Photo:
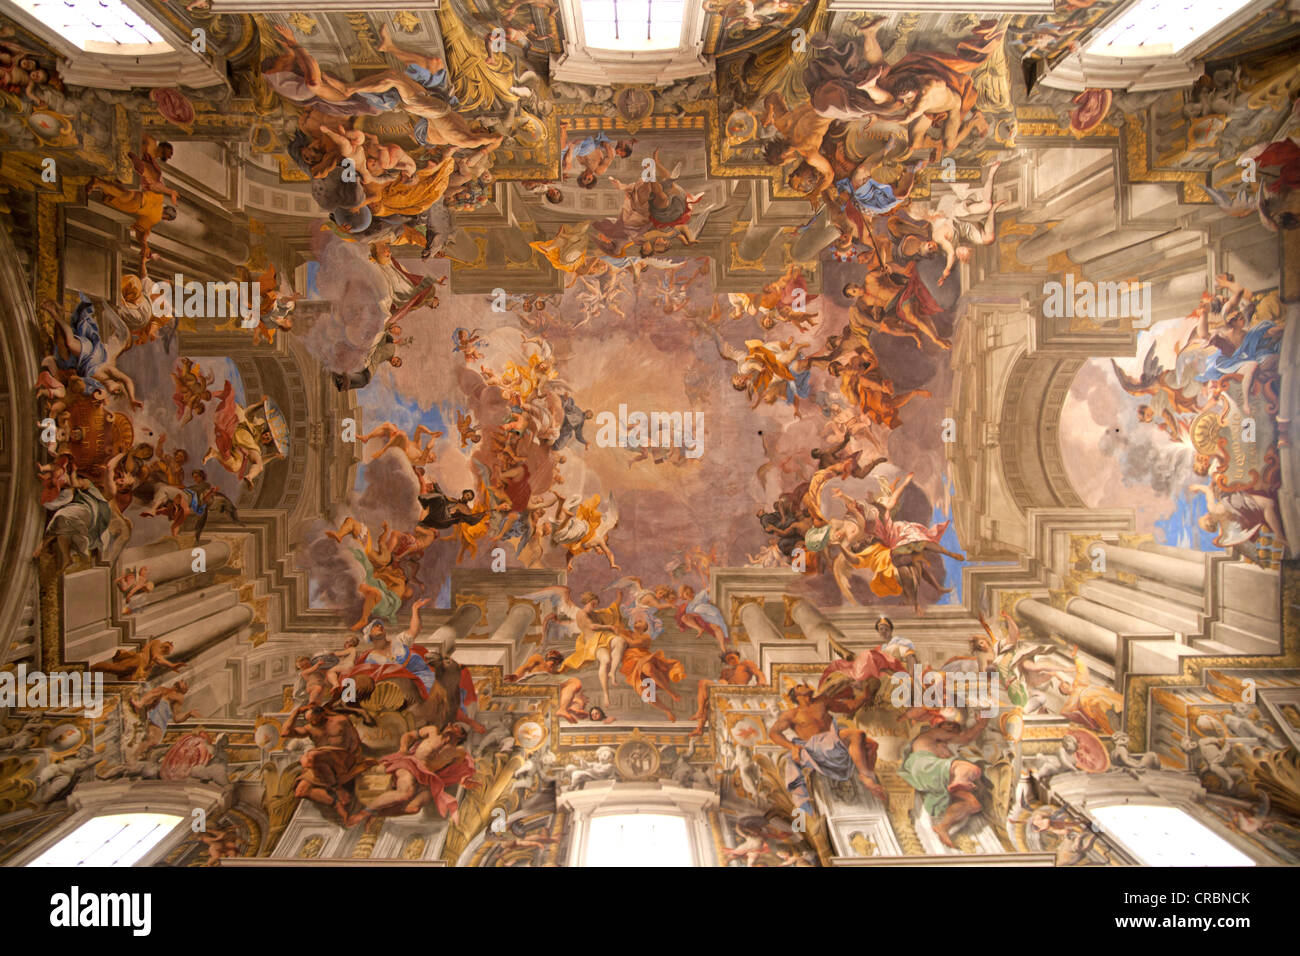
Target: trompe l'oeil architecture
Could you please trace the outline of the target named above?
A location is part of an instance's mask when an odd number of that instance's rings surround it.
[[[1295,446],[1300,275],[1297,12],[1285,2],[1176,3],[1145,0],[949,4],[442,0],[438,3],[0,1],[0,549],[0,863],[246,867],[341,860],[455,866],[747,866],[1263,864],[1300,862],[1300,632],[1294,547],[1300,536]]]

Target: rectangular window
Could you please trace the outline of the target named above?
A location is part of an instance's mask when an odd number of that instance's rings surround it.
[[[1139,57],[1177,56],[1199,39],[1251,4],[1254,0],[1138,0],[1088,42],[1083,52],[1100,56]]]
[[[83,51],[110,54],[138,55],[171,51],[171,47],[149,23],[119,0],[10,0],[15,6],[33,16],[43,24]]]
[[[1225,839],[1179,808],[1166,805],[1115,805],[1091,809],[1092,816],[1104,829],[1137,855],[1142,863],[1153,866],[1253,866],[1254,862]]]
[[[676,49],[680,44],[685,11],[684,0],[580,0],[585,44],[588,48],[635,51]]]
[[[686,817],[657,813],[619,813],[595,816],[588,823],[584,865],[590,867],[655,867],[694,866],[694,860]]]
[[[128,813],[96,817],[84,823],[44,852],[28,865],[35,867],[127,867],[135,864],[159,844],[182,820],[181,816],[158,813]]]

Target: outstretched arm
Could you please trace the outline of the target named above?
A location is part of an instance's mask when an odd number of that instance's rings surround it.
[[[896,508],[902,493],[905,489],[913,480],[914,473],[910,473],[896,485],[884,503],[884,507],[886,511],[891,512]]]
[[[429,602],[429,598],[420,598],[412,604],[410,625],[405,633],[408,642],[412,643],[418,638],[420,631],[420,609]]]
[[[279,729],[281,737],[295,737],[303,735],[301,729],[295,727],[299,713],[306,708],[307,704],[303,704],[296,707],[290,712],[285,721]]]

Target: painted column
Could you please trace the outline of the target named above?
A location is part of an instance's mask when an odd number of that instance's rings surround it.
[[[440,645],[446,654],[467,636],[480,618],[482,613],[479,607],[473,604],[462,604],[454,610],[451,616],[434,631],[427,643]]]
[[[1118,638],[1115,632],[1056,608],[1041,600],[1030,598],[1020,601],[1015,608],[1016,613],[1041,632],[1056,634],[1098,658],[1112,664],[1116,658]]]
[[[254,615],[250,608],[242,604],[236,604],[219,612],[170,631],[164,637],[174,643],[174,656],[187,656],[237,631],[251,622]]]
[[[783,636],[764,611],[762,605],[755,601],[744,604],[740,609],[739,618],[752,647],[755,658],[762,666],[761,651],[763,643],[783,642]]]
[[[1204,591],[1206,578],[1204,561],[1193,561],[1156,552],[1107,544],[1103,545],[1107,569],[1122,571],[1168,584],[1192,590]]]
[[[524,636],[536,617],[536,610],[528,604],[517,604],[508,611],[505,618],[491,636],[491,641],[505,641],[516,645]],[[465,631],[474,624],[472,620]]]
[[[154,556],[142,557],[131,562],[130,567],[135,568],[146,567],[148,571],[148,579],[157,586],[192,574],[194,558],[191,548],[182,548]],[[205,554],[205,564],[208,571],[223,566],[229,560],[231,553],[230,545],[226,541],[210,540],[200,546]]]
[[[801,599],[791,606],[791,616],[807,639],[816,643],[819,655],[828,660],[835,652],[848,653],[846,646],[847,636],[823,614],[817,607],[806,600]]]

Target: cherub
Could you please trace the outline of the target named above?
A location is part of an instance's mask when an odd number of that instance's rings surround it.
[[[457,327],[453,332],[452,338],[453,342],[453,352],[461,352],[466,363],[482,362],[482,355],[478,348],[481,343],[485,341],[478,329],[470,330],[463,327]]]
[[[186,357],[182,357],[179,366],[170,374],[176,386],[173,398],[178,415],[183,415],[180,422],[183,426],[206,411],[206,403],[214,397],[209,387],[214,383],[215,373],[209,372],[205,374],[198,363]]]
[[[468,412],[463,413],[457,410],[456,415],[456,422],[460,440],[460,449],[466,449],[472,444],[476,444],[482,441],[482,435],[480,427],[474,423],[472,413]]]
[[[128,614],[132,613],[131,601],[137,594],[153,592],[155,586],[154,582],[148,580],[148,570],[147,566],[142,565],[137,568],[128,568],[114,581],[123,597],[123,613]]]
[[[244,843],[235,826],[232,824],[224,828],[211,827],[199,834],[199,838],[207,848],[208,854],[207,865],[217,865],[221,859],[237,857],[240,853]]]
[[[337,688],[341,685],[342,675],[353,667],[358,653],[360,638],[356,635],[350,635],[345,639],[343,649],[332,653],[338,662],[325,672],[326,682],[333,688]]]
[[[577,184],[584,189],[594,188],[600,176],[605,174],[615,158],[625,158],[631,156],[633,141],[611,141],[604,132],[598,131],[593,135],[589,135],[577,143],[566,145],[562,159],[562,181],[572,173],[575,162],[583,167],[577,178]],[[567,123],[561,122],[561,136],[566,131]]]

